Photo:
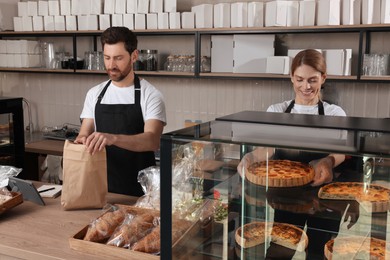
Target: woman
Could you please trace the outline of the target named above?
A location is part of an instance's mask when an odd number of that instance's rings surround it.
[[[320,52],[312,49],[307,49],[298,53],[293,60],[290,74],[295,94],[295,98],[281,103],[271,105],[266,112],[294,113],[333,116],[347,116],[341,107],[327,103],[321,99],[321,88],[326,79],[326,63],[324,58]],[[267,159],[285,159],[309,163],[314,167],[315,175],[311,186],[317,186],[333,181],[333,168],[342,163],[345,159],[345,155],[308,152],[289,149],[277,149],[262,147],[255,150],[245,155],[238,167],[238,171],[241,176],[245,168],[255,161],[263,161]],[[317,217],[312,213],[297,213],[275,209],[274,216],[274,221],[293,224],[302,228],[307,225],[307,234],[311,243],[309,243],[308,252],[306,259],[322,259],[322,254],[324,245],[332,236],[338,232],[340,219],[327,219],[324,217]],[[275,251],[270,247],[266,254],[273,254]],[[315,195],[314,194],[313,204],[313,208],[317,208]],[[293,258],[293,253],[289,258],[286,254],[286,259]]]
[[[314,114],[330,116],[347,116],[342,108],[336,105],[329,104],[321,99],[321,88],[326,79],[326,63],[322,53],[312,49],[308,49],[300,52],[296,55],[292,62],[290,74],[295,94],[295,99],[271,105],[266,112],[273,112],[307,114]],[[289,150],[279,149],[275,151],[273,149],[259,148],[246,155],[238,166],[238,172],[242,175],[243,168],[254,161],[261,161],[272,156],[276,159],[287,159],[301,161],[310,163],[314,166],[315,175],[311,186],[318,186],[332,181],[333,177],[333,168],[342,163],[345,159],[345,155],[339,154],[318,154],[303,152],[296,152]]]

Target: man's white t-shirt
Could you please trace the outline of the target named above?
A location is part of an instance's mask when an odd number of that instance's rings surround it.
[[[311,114],[318,115],[318,104],[314,105],[304,105],[294,104],[294,106],[291,111],[291,113],[300,114]],[[322,101],[323,102],[324,110],[325,115],[334,116],[346,116],[346,114],[344,110],[340,107],[339,106]],[[281,103],[274,104],[268,107],[267,112],[279,112],[284,113],[287,108],[291,102],[293,100],[288,100],[290,101],[285,101]]]
[[[140,103],[144,121],[155,119],[162,121],[166,126],[166,111],[163,96],[160,91],[144,79],[140,79],[141,90]],[[134,89],[134,85],[127,87],[117,87],[111,82],[102,99],[101,104],[134,104],[135,100]],[[107,83],[109,81],[105,81],[89,90],[86,96],[83,109],[80,118],[95,118],[95,108],[97,101],[99,95]]]

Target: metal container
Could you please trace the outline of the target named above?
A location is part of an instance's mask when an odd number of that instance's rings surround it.
[[[156,50],[140,50],[139,59],[142,63],[143,65],[143,69],[146,71],[157,71],[158,69],[158,51]]]

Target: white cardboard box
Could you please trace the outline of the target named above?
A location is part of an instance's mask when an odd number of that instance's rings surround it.
[[[0,38],[0,53],[3,54],[7,52],[6,49],[7,51],[7,45],[6,40],[1,40]]]
[[[149,11],[149,0],[139,0],[138,3],[138,7],[137,12],[141,14],[147,14]]]
[[[326,61],[327,67],[327,74],[330,75],[344,75],[345,54],[345,53],[344,49],[323,49],[323,53]]]
[[[301,26],[314,26],[315,24],[316,5],[316,1],[314,0],[306,0],[304,1],[300,1],[299,4],[299,12],[298,25]]]
[[[195,28],[213,28],[213,5],[211,4],[200,4],[202,5],[192,6],[191,11],[195,13]]]
[[[238,28],[247,27],[248,25],[248,3],[240,2],[236,2],[238,3],[232,3],[231,6],[231,27],[234,28],[240,27]]]
[[[345,51],[345,58],[344,71],[343,75],[346,76],[350,76],[351,74],[352,55],[352,49],[347,49],[343,50]]]
[[[9,54],[14,54],[16,51],[15,44],[16,46],[15,41],[17,40],[6,40],[6,53]]]
[[[134,28],[137,29],[146,29],[146,15],[142,13],[139,13],[135,14],[135,21]]]
[[[14,31],[23,31],[23,28],[22,17],[13,17]]]
[[[163,12],[163,0],[150,0],[149,12],[152,13],[159,13]]]
[[[27,10],[28,16],[37,16],[38,14],[38,4],[37,2],[29,1],[27,3]]]
[[[176,13],[177,11],[177,0],[164,0],[164,12],[171,13]]]
[[[127,6],[126,4],[127,8],[126,6],[127,10],[126,8],[127,11],[125,12],[133,14],[137,13],[138,7],[138,0],[127,0]]]
[[[169,14],[167,13],[158,13],[158,29],[169,29]]]
[[[132,30],[134,29],[134,14],[132,13],[128,13],[123,15],[123,25],[129,29]]]
[[[123,14],[113,14],[111,15],[112,19],[112,26],[123,26]]]
[[[28,3],[26,2],[19,2],[17,3],[18,9],[18,15],[19,17],[28,16]]]
[[[264,11],[265,13],[264,3],[262,2],[251,2],[249,3],[248,4],[248,27],[263,27],[264,25]]]
[[[234,52],[233,43],[234,45],[233,39],[233,35],[211,35],[211,72],[228,72],[233,73],[233,50]]]
[[[32,17],[33,19],[33,31],[43,31],[44,29],[43,20],[43,16],[34,16]]]
[[[105,1],[101,0],[90,0],[90,14],[93,14],[98,15],[103,14],[103,7],[104,3],[103,2]]]
[[[343,0],[341,9],[342,15],[342,24],[345,25],[356,25],[361,23],[361,9],[362,3],[361,5],[361,0]]]
[[[282,1],[278,0],[276,1],[266,2],[265,15],[265,26],[269,27],[270,26],[298,26],[299,14],[299,1]]]
[[[390,1],[388,0],[382,0],[381,3],[381,23],[384,24],[390,23]]]
[[[269,56],[268,58],[267,56],[266,73],[281,74],[288,75],[290,70],[290,66],[291,64],[292,58],[288,56]]]
[[[77,16],[75,15],[80,15],[84,14],[82,12],[82,7],[79,5],[83,4],[79,1],[81,0],[71,0],[71,15]]]
[[[156,29],[158,28],[157,23],[158,23],[157,21],[158,17],[157,19],[157,13],[150,13],[146,14],[146,24],[147,22],[146,27],[148,29]]]
[[[71,15],[71,0],[60,0],[60,15],[66,16],[67,15]]]
[[[220,4],[215,4],[213,9],[214,24],[214,28],[229,28],[231,25],[231,20],[230,22],[231,16],[231,4],[227,3],[218,3]]]
[[[54,30],[57,31],[65,31],[65,16],[56,15],[58,16],[54,16]]]
[[[181,15],[181,25],[183,29],[191,29],[195,28],[195,14],[192,12],[182,12]]]
[[[234,62],[233,73],[266,73],[266,59],[270,56],[274,56],[274,45],[275,35],[234,35],[234,53],[233,51]]]
[[[172,29],[180,29],[181,27],[181,14],[178,12],[173,12],[169,13],[169,28]]]
[[[340,25],[341,8],[341,4],[340,0],[318,0],[316,13],[317,15],[317,19],[316,24],[320,26],[323,25]]]
[[[99,19],[99,30],[105,30],[110,27],[111,27],[111,15],[107,14],[100,14],[98,15]]]
[[[118,14],[122,14],[126,13],[127,8],[127,4],[126,0],[115,0],[115,13]]]
[[[287,24],[287,6],[284,1],[273,1],[269,2],[266,2],[265,11],[265,25],[266,27],[273,26],[286,26]]]
[[[70,31],[76,31],[78,29],[77,26],[77,17],[74,15],[68,15],[66,16],[65,17],[65,30]]]
[[[53,16],[60,15],[59,6],[59,1],[57,0],[49,0],[48,3],[49,11],[49,15]]]
[[[375,24],[380,23],[381,17],[381,5],[380,1],[376,0],[362,0],[362,24]]]
[[[48,14],[48,2],[46,1],[38,1],[38,15],[41,16],[47,16]]]
[[[32,21],[32,17],[28,16],[23,16],[22,19],[22,23],[23,31],[27,31],[29,32],[33,31],[33,25],[32,27],[33,22]]]
[[[114,14],[115,12],[115,0],[105,0],[104,3],[104,14]]]
[[[0,67],[7,67],[7,54],[3,53],[0,53]]]
[[[96,15],[78,15],[77,18],[78,26],[78,30],[98,30],[98,16]]]

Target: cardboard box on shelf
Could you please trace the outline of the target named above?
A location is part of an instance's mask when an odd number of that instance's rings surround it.
[[[169,14],[167,13],[162,13],[162,12],[157,14],[158,16],[158,29],[169,29]]]
[[[231,26],[232,28],[239,27],[247,27],[248,25],[248,3],[244,2],[239,2],[235,3],[232,3],[231,6]]]
[[[381,5],[380,1],[374,0],[362,0],[362,24],[375,24],[380,23],[381,19]]]
[[[195,28],[195,13],[191,12],[182,12],[181,15],[181,24],[183,29],[191,29]]]
[[[290,67],[292,59],[291,57],[287,56],[269,56],[271,57],[267,57],[266,72],[266,73],[281,74],[288,75],[290,71]]]
[[[211,72],[228,72],[233,73],[233,50],[234,52],[233,43],[233,35],[211,35]]]
[[[195,28],[213,28],[213,5],[209,4],[200,4],[202,5],[193,6],[190,11],[195,13]]]
[[[263,2],[251,2],[249,3],[248,4],[248,27],[263,27],[264,25],[264,15],[265,11],[264,4]]]
[[[134,28],[134,14],[132,13],[126,13],[128,14],[123,14],[123,25],[131,30],[135,29]],[[104,30],[109,27],[107,23],[105,23],[105,26],[100,30]]]
[[[228,3],[218,3],[220,4],[215,4],[213,8],[213,20],[214,28],[229,28],[231,25],[231,5]]]
[[[316,12],[317,16],[316,24],[321,26],[322,25],[340,25],[341,8],[341,4],[340,0],[319,0],[317,3],[317,8]]]
[[[342,9],[341,7],[342,14],[342,18],[341,20],[343,25],[356,25],[361,23],[361,7],[362,5],[361,0],[345,0],[343,1],[342,2]]]
[[[301,26],[314,26],[315,24],[316,3],[316,1],[314,0],[307,0],[305,1],[300,1],[299,4],[299,10],[298,25]]]

